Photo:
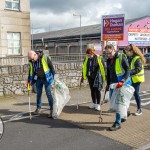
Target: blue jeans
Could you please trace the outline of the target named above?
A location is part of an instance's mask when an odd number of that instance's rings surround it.
[[[134,95],[137,105],[137,109],[141,109],[141,99],[139,95],[140,85],[140,83],[132,83],[133,88],[134,86],[135,92],[134,90]]]
[[[38,78],[36,82],[37,94],[37,108],[41,108],[42,102],[41,101],[43,100],[41,100],[43,88],[43,84],[45,87],[45,89],[49,104],[50,108],[50,110],[53,110],[53,98],[51,92],[51,85],[45,80],[47,79],[42,79]]]
[[[121,124],[121,117],[119,112],[116,112],[115,121],[116,122],[119,124]],[[110,89],[109,94],[110,99],[113,93],[113,89]]]

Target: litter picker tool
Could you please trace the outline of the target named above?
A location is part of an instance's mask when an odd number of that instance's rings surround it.
[[[30,121],[32,119],[31,108],[30,93],[30,83],[28,81],[27,86],[28,92],[29,104],[29,113]]]
[[[102,101],[100,102],[100,106],[101,110],[100,108],[99,118],[99,122],[103,122],[102,113],[102,107],[101,103],[104,102],[107,90],[106,91],[106,87],[105,89],[104,96]]]

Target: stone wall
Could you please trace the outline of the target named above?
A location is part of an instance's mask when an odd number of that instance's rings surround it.
[[[28,66],[26,63],[25,65],[11,66],[0,66],[0,96],[9,95],[14,95],[12,94],[21,95],[27,93],[26,82],[27,84],[28,72]],[[71,88],[79,86],[79,80],[81,76],[81,71],[82,63],[62,63],[58,64],[53,64],[57,74],[59,74],[60,80],[66,83],[67,86]]]

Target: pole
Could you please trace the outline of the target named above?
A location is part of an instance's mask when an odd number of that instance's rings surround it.
[[[80,49],[81,59],[81,63],[82,61],[82,34],[81,21],[81,15],[79,15],[80,17]]]
[[[32,119],[31,108],[30,93],[30,83],[28,81],[27,86],[28,92],[29,104],[29,113],[30,121]]]
[[[31,30],[32,38],[31,36],[32,40],[32,51],[33,49],[33,23],[31,26]]]

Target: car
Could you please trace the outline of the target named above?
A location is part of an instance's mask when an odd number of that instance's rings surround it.
[[[150,58],[150,53],[147,53],[143,56],[146,58]]]
[[[150,53],[146,53],[144,56],[146,59],[146,64],[150,65]]]

